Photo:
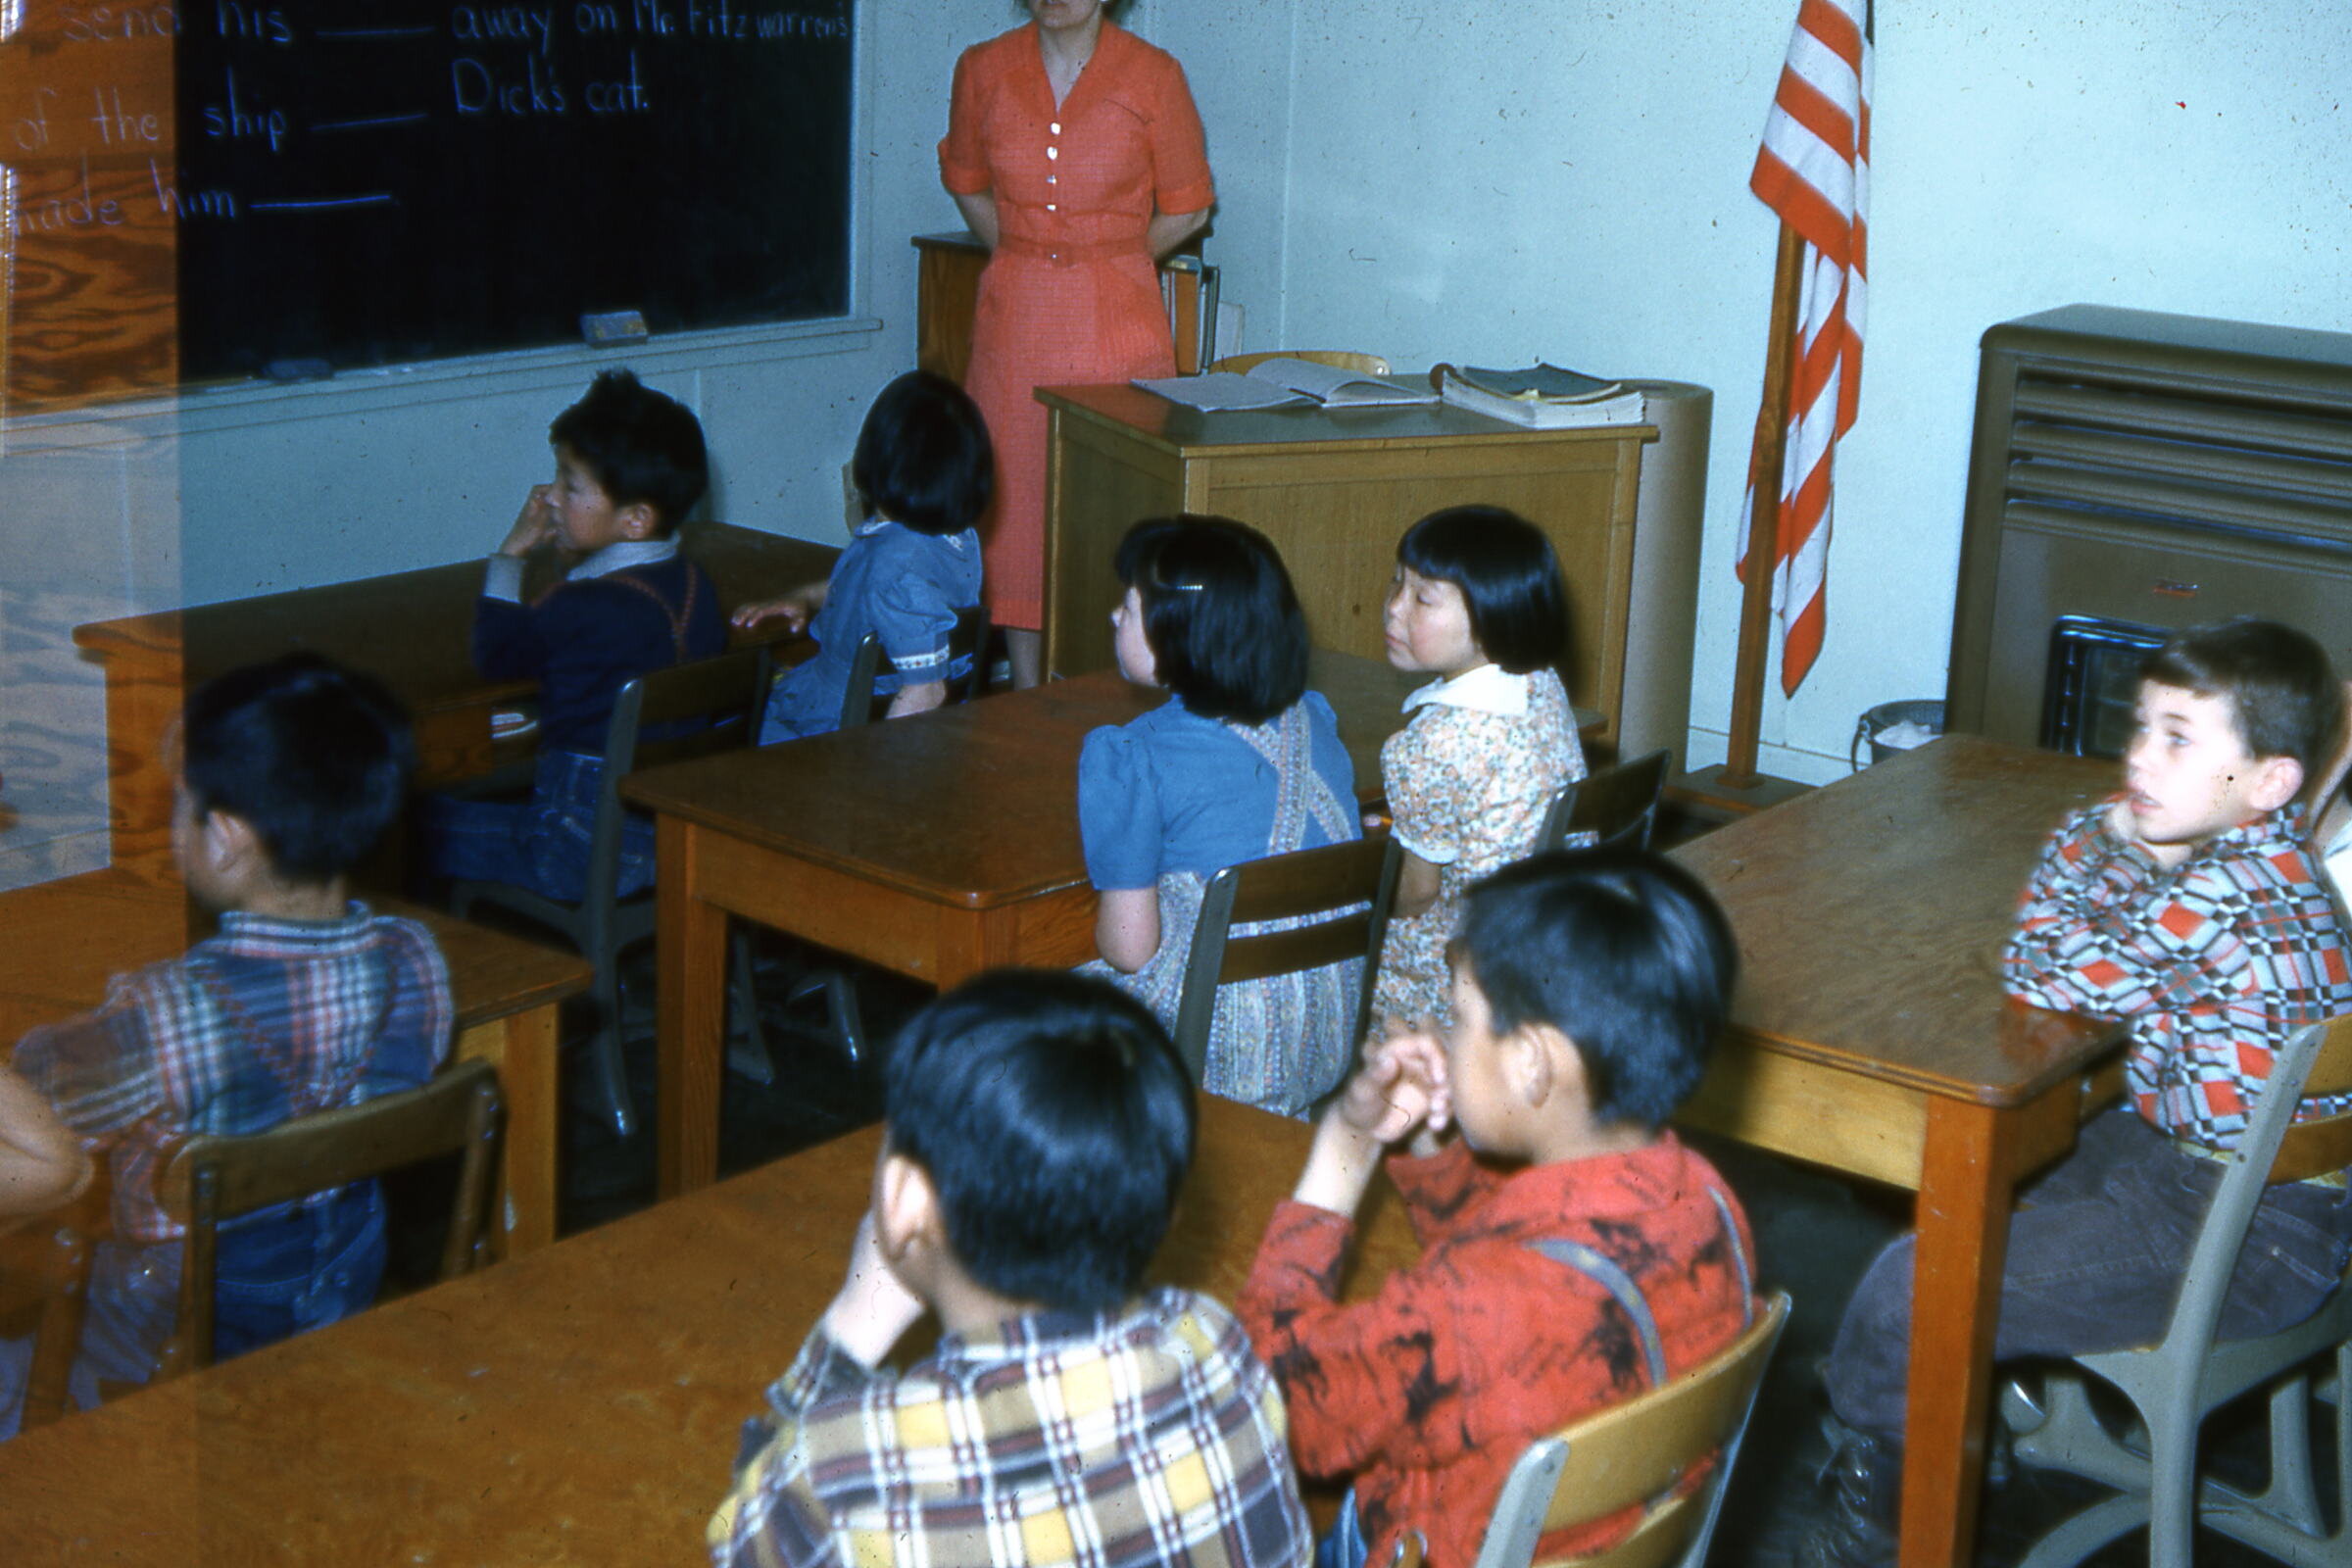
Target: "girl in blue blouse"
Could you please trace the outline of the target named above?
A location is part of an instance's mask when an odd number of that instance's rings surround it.
[[[1207,879],[1228,865],[1360,837],[1351,767],[1327,700],[1305,688],[1308,637],[1289,575],[1270,544],[1254,530],[1223,518],[1186,516],[1139,522],[1123,539],[1114,563],[1126,593],[1112,616],[1119,668],[1130,681],[1169,689],[1172,700],[1125,725],[1094,730],[1081,748],[1077,792],[1081,838],[1090,880],[1101,895],[1096,938],[1103,960],[1089,966],[1139,997],[1172,1027],[1190,944]],[[1202,1086],[1211,1092],[1287,1113],[1301,1113],[1349,1066],[1360,966],[1350,962],[1219,989]]]
[[[818,655],[779,677],[770,695],[760,737],[762,745],[835,730],[856,650],[868,631],[877,635],[891,667],[875,680],[877,696],[889,696],[888,717],[941,707],[949,680],[966,674],[966,661],[951,668],[948,641],[959,611],[979,604],[982,566],[976,525],[994,495],[994,461],[989,436],[978,408],[958,386],[933,373],[913,370],[891,381],[867,412],[852,461],[852,479],[867,516],[826,582],[809,584],[772,600],[743,605],[732,617],[740,628],[781,616],[792,631],[805,629],[819,645]]]

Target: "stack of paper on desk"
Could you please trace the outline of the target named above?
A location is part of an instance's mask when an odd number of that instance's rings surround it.
[[[1431,381],[1447,403],[1532,428],[1547,429],[1642,422],[1645,411],[1643,394],[1623,384],[1543,364],[1522,369],[1498,369],[1442,365],[1431,372]]]
[[[1254,366],[1247,373],[1211,372],[1202,375],[1135,380],[1133,384],[1185,406],[1210,412],[1254,410],[1296,405],[1338,407],[1431,404],[1439,401],[1436,391],[1424,391],[1395,380],[1297,359],[1274,358]]]

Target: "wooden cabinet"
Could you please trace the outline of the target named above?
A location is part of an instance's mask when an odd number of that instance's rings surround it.
[[[1658,434],[1652,425],[1530,432],[1447,406],[1203,414],[1122,384],[1040,389],[1050,416],[1046,650],[1047,668],[1067,676],[1113,663],[1107,616],[1117,594],[1110,561],[1120,536],[1138,518],[1188,512],[1228,515],[1264,531],[1282,553],[1298,587],[1315,645],[1374,658],[1384,655],[1381,613],[1399,536],[1417,518],[1447,506],[1480,502],[1516,510],[1549,534],[1561,560],[1570,597],[1572,650],[1563,672],[1573,702],[1604,713],[1603,746],[1618,743],[1625,697],[1642,448]]]

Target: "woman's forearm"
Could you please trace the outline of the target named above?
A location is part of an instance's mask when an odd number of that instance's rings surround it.
[[[1148,228],[1148,247],[1155,262],[1163,259],[1206,225],[1211,209],[1203,208],[1192,213],[1182,214],[1155,213]]]
[[[986,249],[992,252],[997,248],[1000,237],[999,214],[993,192],[984,191],[974,194],[956,194],[954,198],[970,230]]]

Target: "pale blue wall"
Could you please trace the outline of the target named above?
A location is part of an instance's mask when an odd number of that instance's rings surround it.
[[[1728,564],[1760,372],[1774,227],[1744,183],[1795,0],[1137,0],[1129,22],[1184,60],[1207,124],[1222,203],[1209,252],[1248,317],[1250,345],[1369,347],[1403,365],[1549,357],[1604,370],[1694,380],[1718,390],[1690,756],[1720,756],[1738,604]],[[1856,712],[1873,702],[1941,692],[1979,334],[1994,321],[2076,300],[2352,330],[2352,163],[2340,89],[2352,76],[2352,11],[2335,0],[2089,0],[2066,13],[2023,0],[1975,0],[1964,6],[1887,5],[1880,28],[1872,300],[1861,423],[1843,453],[1825,657],[1795,701],[1767,705],[1767,765],[1808,779],[1838,771]],[[427,387],[362,382],[12,431],[0,474],[0,597],[71,578],[75,615],[211,599],[424,564],[485,550],[545,465],[544,423],[586,376],[584,356],[502,361]],[[839,537],[839,469],[867,396],[912,358],[913,233],[956,226],[932,159],[956,52],[1016,20],[1001,0],[924,0],[863,6],[860,314],[875,329],[818,344],[656,346],[641,352],[648,375],[701,410],[721,462],[719,512],[779,532]],[[0,752],[95,726],[94,687],[55,647],[34,673],[16,643],[0,693]]]

